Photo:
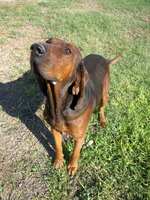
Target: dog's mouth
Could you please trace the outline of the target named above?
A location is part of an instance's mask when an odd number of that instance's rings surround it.
[[[59,80],[55,77],[50,75],[50,73],[48,67],[39,65],[40,64],[37,64],[36,60],[33,59],[35,58],[31,58],[31,68],[35,74],[36,75],[40,76],[44,79],[51,82],[51,83],[55,85]]]

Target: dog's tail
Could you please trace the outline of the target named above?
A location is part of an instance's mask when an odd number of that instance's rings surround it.
[[[114,58],[110,60],[108,60],[108,64],[113,65],[111,64],[116,64],[122,57],[122,55],[120,54]]]

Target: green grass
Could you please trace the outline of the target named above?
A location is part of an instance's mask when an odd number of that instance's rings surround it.
[[[65,166],[62,170],[54,171],[50,160],[47,164],[47,173],[43,177],[49,189],[49,196],[42,197],[43,199],[62,200],[69,199],[92,200],[150,200],[150,91],[150,18],[149,14],[150,6],[150,1],[146,0],[129,0],[125,1],[121,0],[105,0],[107,1],[97,0],[92,3],[98,6],[94,9],[81,7],[81,1],[69,0],[46,1],[42,0],[35,3],[27,3],[23,5],[19,5],[3,6],[0,10],[0,26],[6,28],[6,34],[1,36],[0,43],[5,44],[9,38],[16,38],[21,36],[17,32],[18,29],[26,24],[30,24],[34,27],[42,27],[44,33],[49,37],[54,36],[66,39],[74,42],[77,46],[81,46],[83,50],[83,56],[89,53],[98,53],[106,57],[110,58],[114,57],[117,53],[123,53],[123,59],[117,64],[111,67],[110,101],[106,109],[106,113],[108,121],[106,129],[100,129],[98,122],[98,112],[93,114],[87,133],[87,141],[94,140],[94,144],[88,148],[84,149],[81,154],[80,165],[80,169],[75,177],[71,178],[67,175]],[[67,148],[71,148],[70,142]],[[39,169],[34,166],[34,169]]]

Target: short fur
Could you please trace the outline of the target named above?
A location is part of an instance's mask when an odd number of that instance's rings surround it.
[[[46,104],[44,114],[46,120],[51,126],[55,142],[56,155],[55,156],[54,165],[57,169],[63,165],[62,137],[61,136],[62,133],[69,135],[75,140],[74,148],[68,166],[68,171],[70,175],[74,175],[76,173],[78,166],[78,160],[80,155],[80,151],[84,142],[86,129],[92,113],[96,106],[99,106],[100,116],[100,123],[101,127],[105,127],[106,121],[104,113],[104,107],[108,101],[109,79],[109,65],[117,62],[120,56],[117,57],[111,60],[108,60],[99,55],[91,54],[82,59],[80,51],[75,45],[56,38],[52,38],[44,43],[34,44],[31,47],[32,50],[31,55],[31,66],[36,75],[41,90],[46,98]],[[39,47],[44,49],[44,54],[39,51]]]

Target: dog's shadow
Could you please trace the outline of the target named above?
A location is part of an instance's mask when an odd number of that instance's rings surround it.
[[[3,110],[11,116],[15,117],[20,119],[38,140],[44,147],[48,153],[53,159],[54,157],[54,151],[52,147],[54,147],[54,143],[53,138],[48,129],[43,123],[41,119],[35,114],[36,111],[42,103],[44,98],[39,90],[38,85],[34,77],[30,71],[25,72],[23,76],[14,81],[3,83],[0,82],[0,106],[1,104]]]

